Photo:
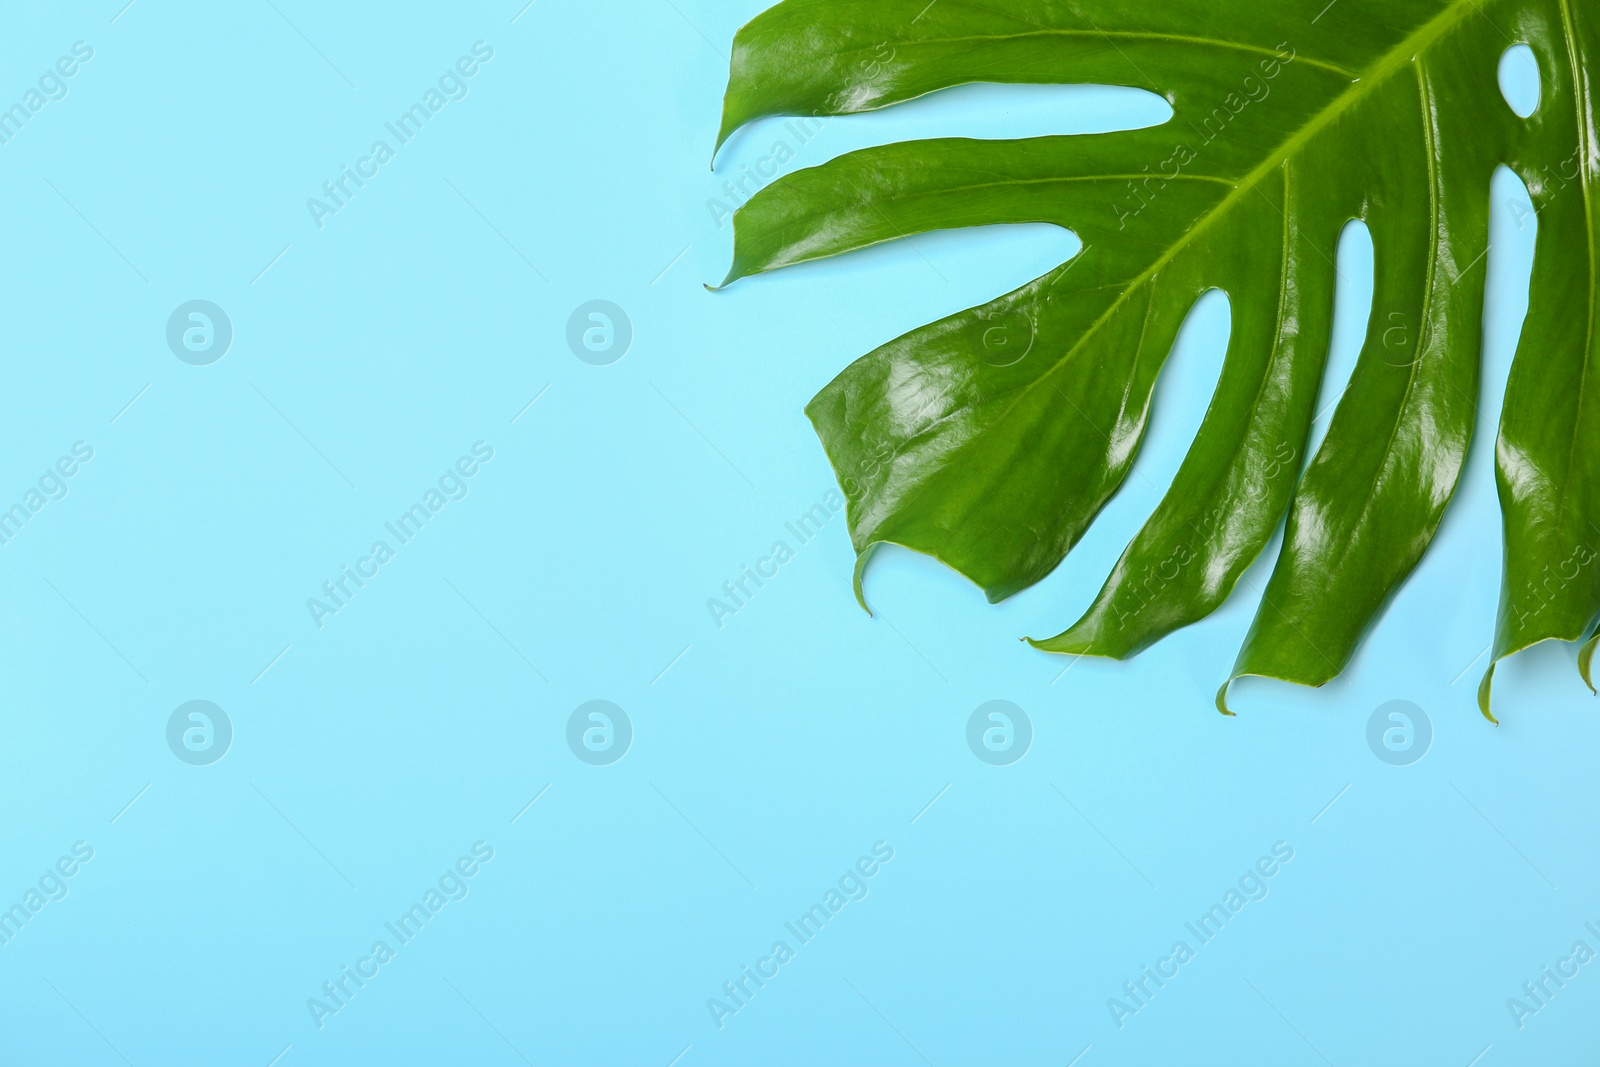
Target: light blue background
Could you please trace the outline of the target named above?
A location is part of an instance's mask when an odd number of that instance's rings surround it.
[[[1267,562],[1223,611],[1127,664],[1062,660],[1018,643],[1072,621],[1174,474],[1217,376],[1228,323],[1225,297],[1203,300],[1170,363],[1138,470],[1080,548],[1047,582],[998,608],[932,561],[885,551],[868,579],[876,620],[850,597],[851,550],[839,516],[720,630],[705,604],[834,484],[801,407],[851,359],[899,333],[1017,286],[1070,255],[1077,240],[1044,227],[929,237],[707,293],[731,254],[707,201],[782,138],[800,166],[901,137],[1098,131],[1163,121],[1166,105],[1134,90],[971,88],[879,115],[828,121],[808,144],[778,121],[740,134],[709,173],[729,39],[765,0],[312,5],[300,0],[107,0],[10,8],[0,40],[0,101],[15,100],[80,39],[95,56],[0,152],[6,354],[0,400],[0,499],[15,501],[79,439],[95,456],[0,552],[0,692],[6,694],[0,906],[10,906],[79,840],[95,855],[0,952],[0,1060],[8,1064],[722,1064],[1585,1064],[1600,1037],[1600,967],[1588,967],[1519,1031],[1505,1003],[1600,921],[1600,860],[1592,848],[1600,729],[1567,649],[1540,649],[1501,668],[1496,730],[1472,705],[1497,598],[1500,541],[1490,442],[1525,300],[1533,234],[1516,180],[1497,180],[1488,376],[1472,464],[1436,546],[1344,677],[1320,692],[1246,682],[1229,721],[1210,704],[1249,622]],[[1106,1006],[1278,841],[1295,850],[1269,887],[1120,1031]],[[321,630],[305,605],[478,440],[495,458]],[[305,205],[478,40],[495,50],[467,87],[319,230]],[[895,858],[721,1030],[706,1005],[879,840]],[[306,1005],[479,840],[494,860],[320,1030]],[[968,715],[992,698],[1023,706],[1036,730],[1031,752],[1009,768],[982,764],[964,742]],[[168,314],[197,297],[225,307],[236,335],[220,363],[191,367],[165,346]],[[625,307],[636,337],[615,366],[581,363],[564,342],[572,309],[598,297]],[[594,697],[622,705],[636,734],[620,763],[590,767],[566,747],[567,716]],[[192,698],[223,706],[236,734],[221,762],[194,768],[167,749],[167,717]],[[1374,708],[1412,700],[1432,717],[1433,749],[1409,768],[1380,763],[1364,738]],[[1341,334],[1325,400],[1348,376],[1370,301],[1370,253],[1358,234],[1342,248]]]

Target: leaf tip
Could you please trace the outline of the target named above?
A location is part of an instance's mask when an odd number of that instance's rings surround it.
[[[725,102],[722,120],[714,146],[711,161],[711,170],[715,172],[715,163],[722,149],[743,122],[734,118],[729,109],[727,102]]]
[[[1592,663],[1597,647],[1600,642],[1600,632],[1593,636],[1581,647],[1578,658],[1578,666],[1581,677],[1590,690],[1592,694],[1600,695],[1592,679]]]
[[[1480,682],[1477,698],[1480,712],[1491,724],[1499,725],[1498,719],[1492,714],[1491,707],[1492,682],[1498,660],[1494,660],[1489,666]]]
[[[1087,642],[1075,639],[1073,631],[1069,630],[1053,637],[1041,639],[1027,637],[1022,639],[1034,648],[1047,653],[1066,655],[1077,657],[1100,655],[1095,649],[1092,642]]]
[[[1229,689],[1235,678],[1231,676],[1219,689],[1216,695],[1215,702],[1218,712],[1227,717],[1236,717],[1236,713],[1232,712],[1227,706],[1227,698]]]
[[[719,292],[727,288],[736,281],[749,276],[742,269],[736,260],[731,266],[723,280],[715,285],[704,283],[708,291]]]
[[[876,546],[876,542],[864,548],[858,556],[853,575],[853,587],[856,599],[861,608],[871,617],[875,617],[864,596],[864,577],[867,564]]]

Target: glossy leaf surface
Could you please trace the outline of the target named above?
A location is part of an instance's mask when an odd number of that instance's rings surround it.
[[[1202,292],[1222,288],[1232,301],[1233,332],[1212,403],[1172,486],[1079,621],[1036,646],[1055,652],[1124,658],[1216,610],[1286,517],[1284,547],[1233,671],[1318,686],[1338,675],[1434,538],[1465,463],[1478,405],[1491,175],[1507,164],[1529,185],[1541,225],[1528,320],[1510,380],[1497,452],[1507,547],[1495,660],[1542,640],[1591,637],[1600,611],[1600,219],[1600,157],[1592,75],[1600,66],[1600,12],[1571,0],[1294,0],[1280,4],[1227,0],[936,0],[786,0],[737,34],[719,142],[760,116],[860,113],[968,82],[1121,84],[1151,90],[1173,104],[1168,124],[1134,132],[1018,140],[938,139],[866,149],[778,180],[738,211],[729,281],[938,229],[1021,222],[1054,222],[1083,238],[1079,255],[1020,289],[892,340],[847,368],[807,408],[849,499],[858,583],[873,547],[893,542],[939,558],[1000,600],[1046,577],[1078,541],[1127,476],[1149,419],[1155,383],[1183,319]],[[1372,229],[1378,315],[1316,455],[1305,455],[1331,337],[1337,238],[1352,218]],[[1502,99],[1494,73],[1507,47],[1530,44],[1544,85],[1537,110],[1524,120]]]

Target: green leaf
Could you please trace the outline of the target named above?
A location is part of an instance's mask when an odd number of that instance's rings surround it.
[[[895,339],[846,368],[807,408],[848,497],[859,597],[866,559],[877,544],[897,543],[941,559],[999,600],[1038,582],[1061,562],[1123,482],[1139,450],[1159,373],[1187,311],[1210,288],[1228,292],[1235,324],[1219,382],[1201,427],[1167,495],[1125,552],[1086,614],[1060,635],[1032,643],[1048,651],[1124,658],[1216,610],[1286,517],[1284,546],[1233,672],[1319,686],[1339,674],[1433,539],[1463,469],[1477,410],[1492,173],[1507,164],[1529,185],[1541,223],[1530,311],[1506,399],[1498,452],[1507,552],[1495,660],[1541,640],[1593,638],[1600,613],[1600,219],[1600,147],[1591,79],[1600,55],[1600,17],[1574,0],[1348,0],[1299,2],[1074,0],[786,0],[738,32],[719,142],[760,116],[859,113],[970,82],[1118,83],[1162,94],[1175,112],[1166,125],[1127,133],[991,141],[944,139],[875,147],[778,180],[736,213],[734,262],[727,281],[938,229],[1043,221],[1073,229],[1085,243],[1078,256],[1018,290]],[[1372,228],[1376,263],[1375,314],[1355,370],[1317,454],[1305,460],[1331,333],[1337,238],[1352,218]],[[1505,104],[1494,79],[1500,56],[1516,41],[1532,45],[1544,84],[1540,107],[1525,121]],[[1579,657],[1586,679],[1596,637]]]

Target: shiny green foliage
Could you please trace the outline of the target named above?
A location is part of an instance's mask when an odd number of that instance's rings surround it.
[[[785,0],[737,33],[719,143],[744,124],[766,116],[865,112],[963,83],[1101,83],[1145,88],[1171,101],[1171,122],[1135,132],[1006,140],[937,139],[866,149],[777,181],[739,210],[729,280],[939,229],[1043,221],[1074,230],[1085,246],[1076,257],[1014,292],[898,337],[853,363],[807,409],[850,500],[849,528],[862,565],[877,544],[896,543],[943,560],[999,600],[1042,580],[1064,558],[1127,477],[1150,416],[1153,389],[1182,321],[1201,293],[1220,288],[1230,297],[1234,327],[1216,393],[1173,484],[1080,620],[1035,646],[1052,652],[1125,658],[1217,609],[1285,520],[1284,546],[1232,672],[1319,686],[1336,676],[1429,546],[1461,475],[1478,406],[1491,174],[1505,164],[1528,185],[1540,226],[1528,319],[1510,378],[1496,453],[1506,545],[1494,661],[1543,640],[1586,641],[1579,658],[1586,680],[1600,611],[1600,218],[1600,143],[1593,78],[1600,75],[1600,10],[1587,0],[1013,0]],[[1305,456],[1331,338],[1338,235],[1352,218],[1371,227],[1379,307],[1355,370],[1316,454]],[[1513,42],[1532,46],[1543,94],[1531,118],[1518,117],[1499,94],[1494,71]],[[1486,716],[1492,666],[1479,695]]]

